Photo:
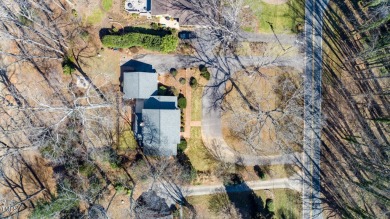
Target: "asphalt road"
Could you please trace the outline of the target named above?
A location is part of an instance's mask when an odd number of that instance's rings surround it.
[[[323,14],[329,0],[306,0],[305,13],[305,42],[306,48],[305,53],[304,92],[304,139],[303,170],[304,172],[302,190],[303,210],[302,214],[304,219],[311,218],[322,218],[320,183],[320,167],[321,145],[321,100],[322,56],[322,36]]]

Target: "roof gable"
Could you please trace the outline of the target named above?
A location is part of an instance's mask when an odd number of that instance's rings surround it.
[[[143,142],[146,154],[153,155],[163,155],[168,156],[177,154],[177,146],[180,142],[180,109],[142,109],[142,119],[144,123],[143,130]]]
[[[147,99],[157,91],[157,75],[156,73],[146,72],[124,72],[123,75],[123,86],[124,98],[129,99]]]

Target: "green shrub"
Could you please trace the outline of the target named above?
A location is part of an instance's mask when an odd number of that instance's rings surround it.
[[[66,211],[68,211],[78,206],[79,205],[79,201],[77,196],[72,193],[67,192],[69,193],[61,193],[55,198],[50,202],[41,202],[36,205],[36,207],[32,213],[30,217],[30,218],[37,219],[49,219],[53,218],[61,212]]]
[[[207,67],[204,65],[200,65],[199,67],[199,71],[202,72],[207,71]]]
[[[160,28],[158,24],[159,23],[152,22],[150,25],[152,29],[157,30]]]
[[[115,182],[114,187],[117,192],[123,191],[125,187],[124,187],[122,183],[116,183]]]
[[[114,149],[110,148],[108,148],[106,149],[100,153],[99,154],[99,155],[102,159],[103,162],[108,162],[111,168],[116,169],[120,168],[122,163],[122,159],[117,153]]]
[[[121,162],[118,160],[114,161],[110,161],[109,163],[111,168],[114,169],[119,169],[121,166]]]
[[[63,73],[67,75],[71,75],[74,71],[74,67],[73,69],[70,65],[66,64],[64,65],[63,66]]]
[[[170,72],[173,77],[177,77],[175,76],[179,73],[178,72],[175,68],[171,68],[170,71]]]
[[[200,73],[200,75],[206,79],[207,80],[211,79],[210,78],[210,74],[207,70],[205,71]]]
[[[178,37],[177,37],[173,35],[167,35],[162,38],[161,51],[167,53],[175,51],[178,45],[178,41],[179,43]]]
[[[190,79],[190,83],[189,81],[191,88],[196,88],[198,86],[198,82],[197,82],[196,78],[192,77]]]
[[[72,57],[65,57],[63,63],[62,62],[63,73],[67,75],[70,75],[76,70],[74,62],[71,60],[75,59]]]
[[[74,9],[72,9],[71,12],[74,17],[78,17],[78,12]]]
[[[186,79],[185,78],[181,78],[180,77],[179,82],[184,85],[186,83]]]
[[[184,152],[184,151],[187,147],[187,143],[186,139],[182,138],[180,141],[180,143],[178,145],[178,151],[180,152]]]
[[[83,40],[87,41],[89,38],[89,32],[85,30],[81,31],[80,35]]]
[[[210,79],[210,74],[206,66],[205,65],[201,65],[199,66],[200,74],[201,76],[208,80]]]
[[[140,46],[146,49],[152,50],[156,51],[169,52],[175,51],[178,43],[178,40],[176,36],[168,35],[161,37],[157,35],[146,34],[142,33],[138,33],[132,32],[134,33],[130,33],[122,35],[107,35],[102,38],[102,42],[104,46],[112,48],[127,48],[136,46]]]
[[[88,190],[94,194],[95,194],[103,188],[102,182],[96,175],[92,175],[89,179],[89,186]]]
[[[274,210],[274,203],[272,199],[267,199],[266,202],[266,209],[270,212],[274,212],[275,208]]]
[[[182,109],[186,108],[187,102],[185,97],[180,97],[178,100],[178,106],[181,110]]]
[[[121,183],[119,182],[120,183],[115,183],[114,186],[115,190],[119,193],[126,193],[124,194],[129,195],[131,194],[131,190],[132,189],[128,188]]]
[[[102,38],[102,42],[105,46],[113,48],[127,48],[135,46],[141,46],[147,49],[159,51],[157,50],[160,50],[161,40],[162,42],[161,37],[154,35],[145,34],[139,33],[127,33],[129,34],[121,35],[107,35]]]
[[[160,87],[159,85],[158,91],[158,95],[166,95],[167,93],[167,88],[165,86],[161,85]]]
[[[110,29],[110,32],[113,33],[118,33],[119,31],[120,30],[116,27],[114,27]]]
[[[79,170],[80,174],[82,174],[84,176],[89,177],[93,175],[95,170],[95,169],[94,165],[93,165],[89,163],[86,163],[84,164],[80,166],[79,165]]]

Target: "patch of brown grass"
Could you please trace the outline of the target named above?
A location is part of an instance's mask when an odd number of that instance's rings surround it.
[[[262,68],[256,76],[247,76],[246,73],[240,72],[236,75],[239,86],[243,95],[251,101],[255,100],[257,102],[251,103],[258,105],[263,112],[271,111],[277,108],[280,103],[279,96],[275,91],[275,87],[278,86],[278,79],[281,74],[289,74],[291,78],[300,77],[294,69],[272,68]],[[236,120],[235,113],[244,114],[254,114],[249,109],[236,89],[233,89],[226,98],[225,105],[228,109],[223,112],[222,119],[222,130],[225,140],[233,149],[242,153],[253,153],[253,150],[245,143],[245,139],[239,138],[233,129],[232,125],[241,122]],[[276,155],[282,153],[281,149],[276,146],[275,142],[278,137],[276,133],[274,125],[270,119],[265,121],[264,126],[258,134],[260,147],[261,155]],[[272,114],[276,119],[280,114],[276,112]],[[297,149],[294,145],[290,145],[294,150]]]

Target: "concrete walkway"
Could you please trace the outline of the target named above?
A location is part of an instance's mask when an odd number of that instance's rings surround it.
[[[183,187],[184,195],[187,196],[196,196],[214,194],[226,192],[242,192],[254,190],[273,189],[290,189],[298,191],[301,191],[301,182],[297,181],[287,178],[283,178],[279,179],[275,179],[264,181],[248,181],[242,184],[231,186],[224,186],[223,184],[211,185],[203,185],[195,186]]]

